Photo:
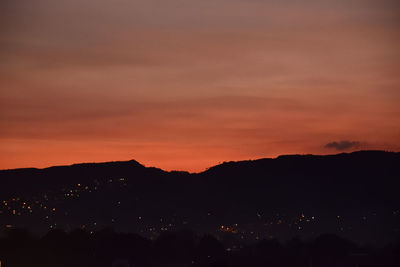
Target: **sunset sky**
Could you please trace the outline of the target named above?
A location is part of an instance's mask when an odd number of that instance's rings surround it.
[[[0,169],[23,167],[42,167],[64,164],[135,159],[145,165],[178,170],[199,171],[224,161],[251,159],[297,153],[329,154],[362,149],[380,149],[400,151],[400,4],[395,0],[118,0],[1,0],[0,5]]]

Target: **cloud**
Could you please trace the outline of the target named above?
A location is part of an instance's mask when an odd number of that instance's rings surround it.
[[[335,149],[339,151],[351,149],[360,147],[361,143],[362,142],[357,141],[353,141],[344,140],[340,141],[336,141],[328,143],[323,147],[330,149]]]

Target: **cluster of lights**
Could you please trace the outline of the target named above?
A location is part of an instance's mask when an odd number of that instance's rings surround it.
[[[124,177],[117,179],[109,179],[102,183],[94,179],[93,185],[86,185],[78,183],[68,188],[64,188],[57,193],[43,194],[28,199],[24,199],[17,197],[11,198],[0,202],[0,215],[5,214],[15,216],[29,215],[41,211],[49,228],[53,229],[57,227],[57,223],[51,222],[50,218],[57,212],[66,216],[70,215],[68,211],[63,211],[56,207],[58,203],[74,199],[78,199],[84,194],[91,193],[100,189],[107,184],[117,184],[120,186],[127,186],[127,181]],[[260,211],[254,214],[258,220],[258,226],[265,226],[263,230],[256,231],[254,227],[248,225],[239,227],[239,224],[226,224],[217,226],[215,233],[225,233],[237,235],[242,239],[251,238],[257,240],[268,235],[268,231],[265,227],[289,227],[299,231],[303,231],[307,224],[318,223],[317,217],[301,213],[294,217],[289,217],[277,214],[275,218],[271,219],[265,218]],[[154,237],[160,233],[176,229],[176,224],[168,223],[168,218],[159,218],[159,224],[155,226],[144,225],[140,232]],[[339,230],[351,229],[351,227],[344,228],[345,219],[340,215],[335,215],[332,219],[337,221]],[[92,222],[81,226],[82,229],[94,229],[98,226],[97,222]],[[392,216],[400,216],[400,210],[396,210],[392,212]],[[361,222],[366,222],[368,218],[366,215],[360,218]],[[12,224],[6,224],[5,228],[13,228]],[[143,221],[143,216],[138,216],[137,221]],[[182,220],[182,225],[188,224],[187,220]],[[110,222],[115,223],[117,218],[112,218]],[[117,201],[116,205],[121,207],[121,201]],[[207,218],[213,214],[206,212]],[[367,215],[377,216],[376,212]]]
[[[67,201],[73,199],[79,199],[82,193],[91,193],[98,190],[101,183],[94,179],[94,185],[91,186],[78,183],[71,187],[62,189],[57,193],[52,192],[51,194],[43,194],[24,199],[17,197],[11,198],[0,202],[0,215],[9,215],[16,216],[31,215],[34,213],[44,214],[44,218],[47,222],[51,215],[57,211],[56,204],[62,201]],[[121,186],[127,186],[127,180],[124,178],[114,179],[119,182]],[[55,223],[49,225],[50,229],[56,228],[57,224]],[[14,227],[10,224],[6,224],[5,227],[8,228]],[[69,212],[65,211],[63,215],[68,216]],[[112,183],[112,178],[107,182]]]
[[[264,220],[263,226],[268,228],[273,226],[288,227],[298,231],[303,231],[307,224],[312,224],[318,223],[317,217],[313,215],[309,216],[303,213],[296,217],[291,218],[287,218],[278,214],[275,219],[269,220],[263,217],[260,213],[256,213],[256,215],[260,220]],[[242,239],[253,239],[258,240],[262,237],[273,238],[269,234],[271,231],[257,227],[260,225],[247,225],[240,228],[237,223],[231,225],[221,225],[216,229],[216,233],[224,233],[237,234]],[[346,221],[342,215],[335,215],[330,219],[338,221],[338,230],[343,232],[347,229],[352,231],[353,227],[344,227]],[[400,210],[398,211],[393,211],[393,216],[400,216]],[[359,218],[363,221],[367,221],[367,216],[363,216]],[[371,216],[377,216],[377,213],[373,212]],[[273,232],[274,231],[278,228],[274,228]]]

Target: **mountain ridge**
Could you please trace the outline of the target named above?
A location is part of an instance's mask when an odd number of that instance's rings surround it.
[[[199,173],[172,171],[167,172],[153,167],[146,167],[135,161],[76,164],[69,166],[58,166],[42,169],[20,169],[0,172],[0,222],[18,226],[46,230],[50,227],[79,227],[83,224],[93,230],[111,225],[124,232],[143,232],[150,236],[154,234],[153,229],[171,228],[178,229],[189,227],[198,231],[214,231],[222,225],[241,225],[243,231],[285,237],[301,234],[309,237],[316,233],[330,233],[341,234],[353,240],[387,240],[400,235],[400,200],[398,193],[400,182],[400,153],[380,151],[359,151],[332,155],[289,155],[272,158],[222,163]],[[31,210],[27,211],[25,203],[29,203]]]
[[[293,159],[298,158],[327,158],[331,157],[340,156],[362,154],[367,155],[376,154],[385,154],[400,155],[400,152],[389,151],[379,150],[357,150],[359,151],[337,153],[335,154],[328,154],[324,155],[318,154],[286,154],[280,155],[276,157],[270,157],[251,159],[245,160],[229,161],[225,161],[219,164],[208,167],[204,170],[199,172],[191,172],[183,170],[170,170],[168,171],[158,167],[154,166],[147,166],[134,159],[126,160],[111,161],[93,162],[85,162],[68,164],[54,165],[41,168],[35,167],[28,167],[5,169],[0,169],[0,174],[6,172],[18,171],[37,170],[47,170],[56,168],[75,167],[93,166],[97,165],[116,164],[121,164],[132,163],[139,166],[146,168],[152,168],[161,170],[168,173],[175,172],[181,172],[191,174],[200,174],[206,172],[211,169],[216,167],[223,166],[227,164],[244,163],[256,162],[268,160]]]

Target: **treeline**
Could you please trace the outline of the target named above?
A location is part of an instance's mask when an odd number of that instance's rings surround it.
[[[334,235],[322,235],[311,241],[306,242],[296,238],[283,243],[274,239],[262,240],[254,244],[235,247],[226,247],[216,238],[211,235],[196,235],[193,231],[166,232],[153,240],[147,239],[136,234],[115,233],[111,228],[92,233],[79,229],[67,233],[61,230],[53,230],[40,238],[33,237],[26,231],[22,229],[11,229],[4,237],[0,238],[0,259],[2,267],[93,267],[120,267],[197,266],[233,267],[268,266],[281,267],[285,266],[296,267],[355,267],[368,266],[391,267],[400,266],[400,241],[382,248],[363,247]]]

